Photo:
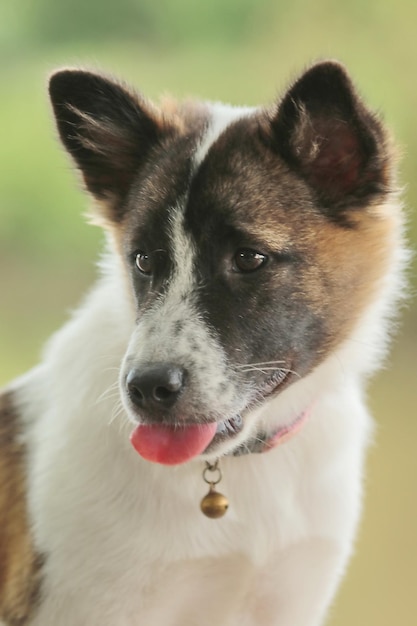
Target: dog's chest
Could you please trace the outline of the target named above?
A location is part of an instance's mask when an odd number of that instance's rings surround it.
[[[155,563],[148,573],[149,579],[145,581],[144,572],[140,572],[143,583],[142,590],[136,589],[133,580],[128,593],[124,589],[125,606],[120,604],[117,619],[123,616],[119,626],[133,626],[145,624],[149,626],[177,626],[181,624],[189,626],[210,626],[214,624],[221,624],[225,626],[242,626],[244,617],[247,597],[253,587],[256,569],[243,554],[232,554],[224,557],[209,557],[177,562],[167,565]],[[118,602],[114,598],[113,611]]]
[[[281,492],[274,501],[270,484],[265,484],[266,494],[257,478],[249,481],[244,459],[233,461],[241,468],[235,472],[225,467],[226,478],[219,487],[229,496],[232,506],[223,520],[209,520],[200,512],[199,501],[207,490],[198,463],[186,477],[182,472],[166,471],[163,482],[159,480],[159,470],[144,477],[141,482],[122,480],[120,475],[97,483],[92,496],[91,487],[92,480],[77,480],[75,471],[70,480],[76,499],[59,502],[59,494],[49,494],[47,518],[40,520],[44,527],[42,542],[50,556],[46,564],[44,594],[45,599],[33,626],[75,626],[98,624],[102,626],[167,626],[171,625],[203,626],[217,624],[228,626],[243,625],[247,597],[253,597],[253,588],[261,570],[265,568],[272,549],[278,548],[282,526],[288,514],[288,495]]]
[[[49,529],[49,541],[56,545],[48,563],[44,602],[33,626],[48,626],[58,619],[61,626],[87,625],[114,626],[165,626],[182,624],[189,626],[232,626],[244,624],[245,606],[258,571],[264,566],[266,551],[262,536],[255,531],[257,512],[248,513],[242,518],[241,509],[247,506],[224,485],[234,502],[225,520],[207,520],[199,510],[199,498],[208,490],[196,468],[195,476],[184,482],[184,489],[176,489],[176,480],[151,496],[153,480],[150,476],[148,487],[136,487],[140,498],[147,502],[141,516],[135,513],[129,502],[131,494],[102,513],[91,504],[84,512],[67,510],[68,522]],[[256,507],[256,495],[251,498]],[[140,509],[141,503],[134,505]]]
[[[227,557],[197,559],[168,564],[155,563],[144,570],[132,568],[124,578],[110,578],[92,581],[77,593],[76,599],[68,594],[60,595],[59,590],[47,597],[32,626],[43,626],[59,622],[62,626],[96,624],[102,626],[179,626],[208,626],[214,624],[225,626],[236,626],[244,624],[243,618],[247,598],[255,577],[255,568],[243,555],[231,555]]]

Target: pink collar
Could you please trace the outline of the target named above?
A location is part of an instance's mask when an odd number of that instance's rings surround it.
[[[239,456],[252,453],[261,453],[266,452],[290,440],[301,430],[311,413],[312,407],[310,407],[303,412],[292,422],[288,425],[280,427],[271,434],[262,431],[246,443],[242,445],[233,452],[233,456]]]

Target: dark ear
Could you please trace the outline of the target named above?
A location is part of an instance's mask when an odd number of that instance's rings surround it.
[[[61,140],[81,171],[87,188],[98,200],[107,200],[112,206],[112,219],[118,219],[117,206],[120,206],[129,189],[135,175],[153,147],[167,131],[162,120],[149,104],[119,85],[99,75],[84,71],[64,70],[56,73],[50,78],[49,92]]]
[[[336,62],[323,62],[312,67],[295,83],[282,100],[272,122],[272,134],[274,147],[286,161],[290,167],[302,176],[314,190],[321,207],[331,210],[363,205],[379,194],[386,192],[389,184],[389,153],[385,133],[378,119],[366,108],[358,96],[344,68]]]

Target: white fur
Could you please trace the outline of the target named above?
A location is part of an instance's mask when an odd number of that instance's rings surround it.
[[[349,558],[360,512],[361,488],[364,454],[372,432],[371,421],[363,402],[362,379],[378,365],[390,307],[398,288],[402,259],[394,252],[390,273],[350,338],[314,372],[253,413],[252,423],[284,424],[310,406],[313,411],[304,429],[294,439],[268,453],[222,458],[223,480],[218,488],[229,497],[230,510],[221,520],[207,520],[199,510],[199,502],[208,489],[202,478],[204,462],[200,459],[171,469],[142,460],[129,444],[130,423],[121,405],[118,387],[119,372],[127,349],[140,354],[151,320],[162,327],[168,304],[163,302],[136,328],[134,306],[125,290],[125,276],[115,257],[110,257],[103,277],[68,324],[51,340],[41,365],[14,384],[27,429],[30,512],[37,550],[46,555],[42,605],[29,626],[319,626]],[[184,311],[175,295],[192,285],[189,261],[177,276],[176,288],[168,294],[171,310],[170,324],[178,317],[191,317],[193,302],[187,301]],[[224,366],[217,346],[207,332],[203,339],[221,372]],[[201,146],[197,159],[201,160],[222,127],[223,121]],[[180,216],[172,231],[177,241],[181,237]],[[193,256],[190,242],[183,242],[187,257]],[[193,323],[201,334],[203,326],[199,319]]]
[[[229,125],[238,120],[256,113],[256,109],[252,107],[237,107],[221,103],[211,103],[208,105],[210,113],[210,120],[207,132],[204,135],[194,155],[194,162],[197,167],[202,163],[210,148]]]

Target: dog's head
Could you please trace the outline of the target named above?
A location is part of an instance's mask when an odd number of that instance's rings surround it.
[[[158,425],[173,426],[211,425],[208,454],[229,453],[256,433],[257,409],[315,368],[348,337],[366,309],[386,271],[392,217],[386,203],[393,190],[393,161],[385,132],[379,120],[363,105],[343,67],[333,61],[317,64],[303,74],[278,103],[269,108],[241,109],[214,104],[167,102],[158,109],[137,94],[105,77],[84,71],[63,70],[51,78],[50,92],[61,138],[82,173],[88,191],[96,198],[100,219],[106,224],[125,263],[137,319],[121,370],[121,393],[130,419],[158,429]]]

